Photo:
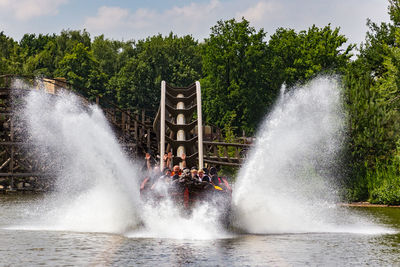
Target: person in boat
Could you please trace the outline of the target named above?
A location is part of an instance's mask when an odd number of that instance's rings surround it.
[[[205,172],[201,169],[199,169],[198,172],[198,176],[200,181],[203,181],[204,173]]]
[[[219,186],[219,184],[220,184],[218,175],[217,170],[215,167],[211,167],[210,169],[210,173],[211,181],[214,185]]]
[[[163,175],[159,176],[156,180],[151,187],[151,190],[153,190],[157,192],[159,194],[164,196],[167,194],[168,188],[171,182],[171,177],[170,175],[171,171],[168,167],[164,168]]]
[[[150,174],[152,170],[150,161],[151,157],[150,153],[146,153],[145,156],[147,171],[149,175],[150,175]]]
[[[163,172],[163,176],[166,178],[170,179],[171,177],[171,170],[167,167],[165,167]]]
[[[201,180],[201,181],[211,183],[211,180],[209,176],[208,175],[208,169],[206,168],[202,168],[204,169],[200,169],[198,172],[198,175]]]
[[[173,168],[173,171],[171,172],[172,180],[176,180],[179,179],[182,174],[182,170],[180,169],[179,165],[175,165]],[[186,168],[186,155],[183,153],[181,157],[182,161],[182,164],[183,168]],[[171,152],[171,156],[172,158],[172,154]]]
[[[173,171],[171,172],[171,176],[173,180],[179,179],[179,178],[182,174],[182,172],[179,167],[179,165],[175,165],[173,168]]]
[[[196,180],[201,181],[201,179],[199,179],[198,172],[196,168],[197,167],[192,167],[191,170],[191,175],[193,180]]]
[[[185,168],[182,171],[182,173],[179,178],[179,183],[181,184],[188,183],[192,181],[192,178],[190,170],[191,169]]]
[[[140,190],[144,190],[145,188],[146,187],[151,186],[155,180],[154,178],[157,178],[158,172],[160,170],[154,169],[152,168],[151,163],[151,157],[150,153],[146,153],[145,155],[146,165],[146,173],[142,182],[141,181]]]
[[[173,158],[172,152],[168,152],[168,154],[166,153],[163,158],[164,164],[165,167],[172,168],[172,156]]]

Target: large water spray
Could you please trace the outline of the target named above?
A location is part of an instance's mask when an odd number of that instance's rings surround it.
[[[326,77],[313,80],[307,85],[287,92],[283,91],[273,110],[265,120],[259,131],[256,141],[255,148],[250,154],[246,163],[240,171],[234,193],[235,221],[236,226],[247,232],[256,233],[329,232],[334,231],[353,231],[357,228],[361,231],[360,225],[353,227],[349,226],[360,219],[346,214],[338,214],[346,211],[337,207],[336,181],[338,170],[338,154],[341,150],[344,140],[345,124],[340,87],[336,79]],[[346,221],[341,221],[342,216],[346,217]]]
[[[123,151],[100,108],[95,105],[85,105],[80,98],[68,91],[62,91],[57,97],[39,91],[31,91],[24,99],[25,104],[22,109],[17,111],[27,125],[27,131],[32,144],[31,148],[42,161],[48,163],[48,171],[55,176],[55,191],[34,207],[28,207],[30,221],[17,229],[54,230],[69,231],[118,233],[133,237],[152,237],[194,239],[209,239],[223,237],[225,233],[217,221],[219,215],[208,205],[201,205],[189,216],[182,214],[179,208],[169,199],[153,204],[146,204],[140,200],[139,183],[145,175],[139,167],[139,162],[130,161]]]
[[[218,211],[211,205],[202,205],[194,209],[191,216],[183,216],[179,209],[168,199],[150,206],[140,201],[138,184],[143,175],[137,164],[127,158],[102,112],[96,105],[83,105],[80,99],[72,93],[64,92],[57,97],[33,90],[24,98],[26,105],[18,112],[26,122],[28,135],[38,156],[49,163],[48,168],[56,178],[55,191],[37,204],[27,208],[26,223],[13,228],[24,229],[119,233],[131,237],[144,237],[198,239],[212,239],[230,236],[218,222]],[[233,195],[234,225],[248,233],[263,233],[333,231],[343,231],[371,233],[371,228],[360,227],[360,217],[338,215],[335,188],[331,180],[335,178],[332,163],[336,160],[343,141],[344,122],[339,85],[334,79],[322,78],[314,81],[307,86],[282,94],[277,104],[260,129],[255,148],[250,154],[247,162],[240,171]],[[346,218],[345,222],[337,222],[342,218]]]
[[[40,221],[39,225],[46,229],[82,231],[111,232],[122,232],[140,223],[138,181],[140,175],[139,168],[125,156],[101,110],[95,105],[84,105],[79,97],[66,91],[61,92],[59,96],[50,95],[43,92],[32,91],[24,99],[26,103],[20,112],[27,126],[28,133],[38,157],[48,164],[48,169],[55,177],[55,192],[46,198],[37,209]]]

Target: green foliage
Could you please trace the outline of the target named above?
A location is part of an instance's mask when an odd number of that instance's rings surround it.
[[[246,19],[238,21],[234,19],[217,22],[207,39],[201,44],[190,35],[179,37],[171,33],[167,36],[157,35],[136,41],[118,41],[107,39],[102,35],[95,37],[92,41],[87,31],[64,30],[60,34],[46,35],[25,34],[19,43],[0,31],[0,73],[31,74],[50,77],[65,77],[82,94],[92,98],[99,94],[106,97],[121,108],[132,109],[143,108],[149,110],[154,114],[159,104],[161,80],[176,86],[186,86],[201,78],[205,121],[215,124],[223,129],[226,142],[236,141],[243,130],[249,135],[254,133],[259,123],[272,106],[283,83],[290,88],[303,83],[322,73],[342,74],[348,120],[348,144],[346,158],[349,174],[345,182],[348,200],[368,200],[375,203],[399,204],[400,150],[400,0],[388,0],[391,23],[375,23],[368,21],[369,30],[365,41],[359,49],[360,53],[354,61],[350,62],[354,45],[345,45],[347,38],[340,33],[338,28],[312,26],[307,30],[297,32],[292,29],[279,28],[268,40],[263,29],[256,31]],[[221,147],[220,153],[232,156],[236,153],[232,148],[225,152]],[[234,169],[222,168],[225,174],[234,175]]]
[[[400,49],[398,45],[400,40],[400,31],[398,18],[399,6],[398,1],[390,1],[389,11],[394,24],[383,23],[379,25],[369,21],[370,32],[367,33],[366,42],[361,48],[359,58],[350,65],[344,80],[346,91],[346,102],[349,119],[349,149],[351,153],[349,163],[351,174],[348,181],[348,196],[350,200],[368,200],[374,203],[393,204],[400,204],[400,111]]]
[[[226,21],[220,21],[213,27],[209,38],[205,40],[202,51],[203,59],[203,72],[205,77],[202,81],[204,96],[206,118],[222,128],[234,117],[232,124],[239,131],[244,129],[248,134],[252,134],[275,100],[280,88],[284,82],[289,86],[304,82],[321,73],[342,73],[349,62],[354,45],[349,46],[344,50],[340,49],[347,39],[339,33],[339,28],[332,30],[329,25],[321,29],[314,26],[307,31],[297,33],[293,30],[280,28],[271,37],[268,44],[264,41],[266,35],[263,30],[257,31],[244,19],[238,22],[234,19]]]
[[[20,46],[23,50],[26,57],[30,57],[35,55],[39,53],[43,50],[45,49],[49,42],[53,42],[57,39],[56,38],[55,34],[51,35],[53,36],[40,34],[37,36],[34,34],[25,34],[22,38],[19,43]]]
[[[266,75],[268,67],[267,60],[267,45],[263,40],[265,37],[265,32],[261,30],[257,32],[254,28],[249,26],[249,22],[244,19],[240,22],[233,19],[226,21],[220,21],[211,30],[210,38],[206,39],[202,48],[203,68],[204,78],[202,82],[204,101],[204,112],[208,121],[210,121],[223,128],[233,117],[232,126],[239,128],[245,129],[247,133],[252,133],[276,95],[276,88],[270,88]]]
[[[379,166],[374,173],[367,173],[368,187],[370,192],[369,201],[372,203],[381,204],[400,205],[400,176],[399,169],[400,165],[397,163],[395,164],[390,164],[387,166]]]
[[[59,67],[55,74],[61,77],[65,77],[69,82],[77,88],[79,93],[89,97],[93,97],[100,94],[104,93],[98,89],[104,88],[103,85],[106,81],[106,75],[99,70],[98,62],[95,59],[93,55],[93,51],[90,51],[89,48],[84,46],[83,43],[77,43],[72,49],[71,53],[67,53],[64,57],[59,63]],[[83,91],[84,87],[87,91]]]
[[[0,73],[15,74],[20,74],[21,72],[22,58],[20,48],[17,43],[11,38],[6,36],[3,31],[0,34]]]
[[[224,137],[224,142],[229,143],[237,143],[238,139],[235,134],[236,129],[235,128],[232,124],[235,118],[235,114],[232,114],[232,115],[230,119],[227,124],[224,125],[223,133]],[[227,153],[228,157],[235,157],[237,152],[238,153],[242,152],[240,148],[239,147],[236,153],[236,151],[234,147],[230,147],[218,146],[218,153],[221,157],[225,157]],[[236,167],[222,166],[220,172],[221,176],[226,176],[231,178],[235,178],[238,170]]]
[[[160,99],[160,85],[162,80],[166,80],[171,84],[177,86],[186,86],[201,78],[201,59],[197,42],[190,36],[178,37],[172,34],[164,38],[162,35],[153,36],[135,43],[135,52],[133,56],[127,60],[126,64],[121,69],[110,81],[110,87],[115,88],[117,101],[120,106],[124,108],[133,107],[148,109],[154,112],[158,108]]]
[[[54,60],[57,54],[57,49],[56,45],[54,41],[49,41],[43,48],[41,51],[27,58],[23,67],[25,73],[29,74],[33,74],[39,76],[52,77],[56,69],[56,66]]]
[[[271,63],[273,68],[278,76],[280,81],[285,81],[286,85],[292,86],[298,83],[305,82],[316,75],[323,73],[342,73],[347,65],[351,56],[351,51],[355,45],[350,45],[343,51],[341,48],[347,40],[344,36],[339,34],[339,28],[331,29],[330,25],[320,29],[314,25],[306,31],[301,31],[298,33],[291,29],[287,29],[279,28],[274,35],[272,35],[268,45],[271,50]]]
[[[95,59],[99,62],[99,66],[102,72],[106,74],[109,77],[111,77],[120,70],[122,66],[126,63],[127,59],[126,57],[127,53],[131,52],[131,56],[133,56],[133,43],[129,41],[128,42],[124,42],[112,40],[104,39],[104,35],[100,35],[95,38],[91,46]]]
[[[399,27],[400,25],[400,1],[398,0],[389,0],[389,12],[390,18],[392,22],[395,27]]]

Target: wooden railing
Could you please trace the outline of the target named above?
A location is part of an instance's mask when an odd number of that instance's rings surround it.
[[[44,87],[47,92],[56,95],[60,88],[68,88],[72,90],[73,86],[62,79],[55,79],[37,78],[33,76],[0,75],[0,190],[6,186],[12,189],[18,188],[23,191],[26,184],[38,188],[48,188],[51,184],[51,178],[54,177],[47,163],[34,155],[35,149],[30,141],[25,139],[27,135],[23,132],[27,129],[20,125],[13,111],[14,106],[12,98],[22,96],[29,90],[21,90],[21,94],[14,95],[11,89],[12,81],[17,78],[22,80],[30,85],[20,89],[31,89],[37,87],[41,83],[45,83]],[[154,154],[158,154],[158,140],[153,128],[156,120],[142,110],[125,110],[118,107],[106,98],[98,96],[92,98],[102,109],[113,128],[120,142],[130,156],[142,158],[144,152],[151,150]],[[204,162],[210,165],[221,165],[237,167],[243,164],[251,144],[221,142],[223,133],[218,128],[212,125],[204,127],[204,140],[203,144],[204,156]],[[78,94],[83,103],[90,104],[95,103]],[[46,88],[46,84],[51,85]]]
[[[204,141],[203,143],[204,149],[203,147],[204,155],[204,162],[213,165],[221,165],[238,167],[242,165],[246,157],[248,150],[253,146],[250,144],[228,143],[220,142],[214,142]]]
[[[33,143],[27,140],[26,128],[18,119],[18,113],[14,113],[15,104],[24,102],[20,98],[30,91],[25,89],[36,89],[41,86],[47,93],[57,95],[61,88],[71,89],[72,85],[67,83],[61,79],[54,79],[38,78],[31,76],[0,75],[0,190],[12,190],[16,189],[20,190],[24,190],[28,187],[35,190],[48,188],[51,184],[51,179],[56,176],[50,172],[49,162],[42,162],[40,157],[35,156],[35,149]],[[145,151],[157,149],[157,141],[152,129],[152,118],[146,115],[144,111],[127,111],[119,108],[105,98],[101,97],[95,97],[97,103],[102,109],[113,128],[121,144],[132,157],[142,156]],[[76,93],[80,98],[83,104],[89,105],[93,103],[86,98]],[[12,84],[15,79],[19,79],[24,82],[18,85]]]

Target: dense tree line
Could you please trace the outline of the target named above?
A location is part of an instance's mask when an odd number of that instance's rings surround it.
[[[123,109],[147,109],[153,116],[158,106],[160,95],[160,83],[162,79],[175,86],[186,86],[199,79],[202,85],[205,120],[225,129],[230,138],[245,131],[247,135],[254,134],[261,120],[273,104],[283,83],[289,88],[306,82],[319,74],[334,74],[342,77],[346,109],[348,117],[348,144],[345,163],[349,171],[345,181],[346,197],[351,200],[368,200],[381,203],[400,203],[400,91],[400,7],[399,0],[389,0],[389,11],[391,22],[378,24],[368,20],[369,30],[357,56],[352,58],[355,45],[345,45],[347,38],[330,25],[320,28],[313,25],[309,29],[298,32],[292,29],[280,28],[269,37],[263,29],[255,30],[246,19],[218,21],[205,40],[199,41],[189,35],[180,37],[171,33],[167,36],[157,35],[141,40],[120,41],[107,39],[103,35],[92,38],[88,32],[67,30],[58,34],[46,35],[25,34],[19,43],[0,31],[0,73],[23,74],[51,77],[64,77],[82,94],[91,97],[102,94]]]
[[[366,36],[366,40],[360,48],[360,53],[357,59],[348,65],[344,79],[346,102],[349,120],[349,138],[348,161],[351,172],[348,178],[347,188],[349,200],[368,200],[372,202],[390,204],[400,204],[400,62],[400,0],[389,0],[389,14],[392,22],[379,24],[368,21],[369,30]]]
[[[158,106],[160,95],[160,81],[165,80],[172,85],[186,86],[201,78],[204,100],[204,113],[207,121],[212,122],[222,128],[228,124],[239,134],[243,129],[248,135],[253,134],[257,126],[274,101],[279,90],[284,82],[290,86],[300,82],[304,82],[321,72],[342,72],[350,57],[351,45],[342,52],[341,48],[346,41],[345,37],[339,34],[339,29],[331,29],[330,25],[323,28],[313,26],[309,29],[298,33],[291,29],[281,28],[266,41],[267,37],[263,30],[256,31],[245,18],[239,21],[233,20],[219,21],[211,30],[210,36],[200,43],[190,35],[179,37],[171,33],[167,36],[158,35],[135,41],[119,41],[107,39],[102,35],[92,39],[87,31],[63,31],[59,34],[47,35],[25,34],[18,43],[1,31],[0,35],[1,49],[1,73],[24,74],[49,77],[64,77],[86,96],[91,97],[98,95],[106,96],[123,109],[145,108],[154,113]]]

